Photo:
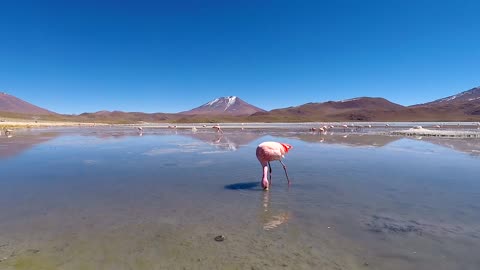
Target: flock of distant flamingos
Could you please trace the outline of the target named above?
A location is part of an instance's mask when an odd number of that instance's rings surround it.
[[[353,131],[358,131],[362,129],[363,128],[372,128],[372,124],[366,125],[353,125],[344,124],[339,126],[339,128],[343,129],[344,133],[348,130]],[[335,126],[331,125],[325,125],[318,128],[313,127],[309,129],[309,131],[314,132],[325,133],[329,130],[336,128]],[[442,124],[440,125],[434,125],[433,128],[438,129],[440,129],[445,127],[448,125]],[[411,128],[416,129],[421,129],[424,127],[420,126],[414,126]],[[480,122],[475,124],[477,127],[477,129],[480,129]],[[390,127],[389,123],[384,125],[385,129],[386,128]],[[457,124],[458,127],[461,124]]]
[[[307,130],[313,132],[326,133],[330,130],[337,129],[343,129],[343,132],[350,131],[358,131],[364,128],[371,128],[375,127],[370,124],[366,125],[345,124],[336,126],[332,125],[325,125],[318,127],[312,127]],[[455,125],[440,124],[436,124],[438,125],[431,126],[436,129],[447,128],[451,128]],[[4,128],[3,133],[8,137],[12,137],[13,132],[14,130],[10,128]],[[210,127],[215,129],[217,133],[223,133],[223,131],[219,124],[216,124]],[[179,127],[176,125],[168,125],[167,128],[170,129],[176,129]],[[473,126],[480,130],[480,122],[476,122],[478,123],[473,123]],[[143,127],[138,126],[137,129],[139,133],[143,133]],[[197,132],[198,129],[195,126],[191,128],[193,132]],[[411,128],[418,129],[422,129],[422,126],[415,126]],[[389,129],[390,125],[389,124],[385,124],[384,127]],[[204,124],[202,127],[207,128],[208,126]],[[95,127],[96,125],[92,123],[91,127]],[[455,126],[460,126],[460,123]],[[242,127],[244,124],[242,122]],[[0,131],[0,135],[2,134]]]

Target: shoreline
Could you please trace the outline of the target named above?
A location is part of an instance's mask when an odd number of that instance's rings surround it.
[[[0,124],[0,131],[8,129],[19,130],[36,128],[85,127],[91,128],[98,127],[113,127],[136,128],[142,127],[144,130],[153,129],[191,130],[193,127],[197,130],[211,130],[213,126],[220,125],[222,129],[227,130],[235,130],[233,129],[247,130],[261,129],[272,130],[276,129],[315,133],[323,135],[327,135],[332,132],[349,134],[358,133],[368,135],[380,134],[398,136],[423,136],[457,138],[480,138],[480,125],[475,122],[454,122],[450,123],[428,122],[314,122],[292,123],[266,123],[262,122],[242,123],[183,123],[179,124],[165,123],[120,124],[114,124],[91,122],[46,121],[3,120]],[[312,127],[319,127],[323,125],[332,125],[335,127],[326,131],[328,132],[310,131]],[[421,124],[426,127],[416,128],[411,126]],[[438,128],[440,123],[441,128]],[[346,125],[349,127],[342,127]]]
[[[6,121],[0,122],[0,129],[7,128],[31,128],[54,127],[64,127],[87,126],[109,126],[109,124],[102,123],[84,122],[75,122],[53,121],[19,121],[21,120],[10,121]]]

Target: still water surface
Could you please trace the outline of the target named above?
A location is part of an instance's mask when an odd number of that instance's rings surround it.
[[[0,137],[0,269],[327,269],[480,269],[480,140],[442,139],[413,139],[388,136],[357,134],[321,135],[298,132],[258,130],[226,130],[223,136],[206,129],[196,132],[158,129],[146,130],[141,137],[132,129],[112,128],[72,129],[19,131],[12,138]],[[285,159],[292,182],[289,187],[279,162],[273,163],[273,187],[266,193],[259,186],[262,170],[255,156],[255,148],[261,141],[282,141],[294,146]],[[218,235],[225,235],[225,241],[217,242],[213,239]]]

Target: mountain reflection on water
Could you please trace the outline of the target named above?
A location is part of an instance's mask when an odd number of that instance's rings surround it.
[[[55,132],[39,132],[41,133],[33,132],[26,132],[28,133],[12,134],[9,136],[0,136],[0,159],[11,157],[19,154],[30,149],[35,146],[49,141],[61,135],[61,133]]]

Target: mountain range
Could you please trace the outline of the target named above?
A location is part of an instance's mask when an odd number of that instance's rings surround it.
[[[101,111],[93,113],[85,113],[75,116],[57,114],[29,103],[6,93],[0,93],[0,115],[22,117],[29,117],[36,115],[39,119],[121,123],[152,122],[278,122],[342,121],[480,121],[480,86],[457,94],[422,104],[407,106],[394,103],[379,97],[361,97],[338,101],[331,101],[315,103],[307,103],[303,105],[266,111],[260,108],[250,104],[235,96],[219,97],[191,110],[177,113],[153,113],[110,111]]]

